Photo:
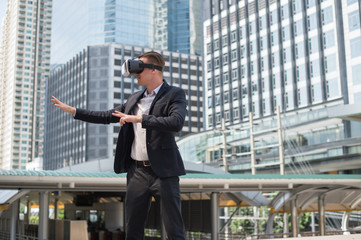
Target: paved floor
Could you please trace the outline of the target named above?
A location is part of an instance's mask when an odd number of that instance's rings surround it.
[[[296,240],[361,240],[361,234],[354,234],[350,235],[341,235],[323,236],[307,237],[289,238],[284,238],[282,239],[293,240],[291,239]],[[276,240],[274,239],[268,239],[271,240]]]

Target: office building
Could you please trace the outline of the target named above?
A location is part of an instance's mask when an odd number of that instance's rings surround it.
[[[65,64],[51,73],[47,86],[47,96],[55,96],[64,102],[74,107],[95,110],[107,110],[124,103],[129,95],[144,88],[137,85],[137,80],[133,77],[124,78],[121,74],[121,64],[127,59],[135,57],[152,49],[112,43],[93,45],[88,47],[76,55]],[[91,124],[72,119],[71,115],[63,112],[48,102],[47,106],[44,169],[56,169],[98,159],[113,158],[120,127],[119,123],[108,125]],[[203,105],[202,68],[200,56],[162,51],[166,64],[164,70],[164,79],[171,85],[183,88],[186,94],[188,110],[184,128],[177,136],[181,137],[189,133],[200,132],[203,128]]]
[[[46,0],[34,0],[30,1],[20,0],[7,0],[6,16],[3,21],[1,49],[0,70],[0,85],[2,89],[0,113],[1,130],[0,137],[0,160],[1,168],[6,169],[26,169],[26,164],[36,158],[41,158],[43,154],[42,149],[43,142],[44,110],[44,82],[49,74],[50,64],[50,45],[51,31],[52,1]]]
[[[186,0],[176,1],[168,0],[168,14],[167,19],[164,19],[164,23],[165,21],[167,25],[168,40],[167,45],[168,52],[169,51],[184,53],[202,55],[203,50],[202,27],[202,19],[203,1],[193,0]]]
[[[305,173],[320,172],[337,172],[354,173],[360,171],[360,167],[354,164],[356,160],[352,154],[359,152],[360,123],[348,120],[340,113],[356,112],[361,101],[360,61],[361,53],[360,4],[357,0],[328,1],[277,0],[241,1],[209,0],[204,2],[204,47],[205,105],[205,124],[207,129],[219,129],[224,118],[227,127],[234,129],[234,133],[227,133],[227,140],[231,145],[228,150],[232,155],[234,171],[246,172],[250,170],[250,157],[240,157],[241,152],[250,152],[250,132],[236,129],[249,128],[250,111],[254,122],[254,130],[263,131],[277,127],[276,110],[280,106],[286,159],[290,172],[298,172],[291,165],[299,165],[303,162],[311,163],[313,167],[304,171]],[[199,141],[207,139],[208,150],[199,149],[198,154],[205,150],[207,157],[198,157],[199,161],[215,161],[223,158],[222,150],[218,145],[218,150],[210,150],[213,143],[222,145],[220,133],[210,137],[209,133],[199,134]],[[259,150],[259,169],[272,169],[271,165],[277,165],[279,161],[278,148]],[[261,133],[255,147],[278,143],[277,137]],[[189,141],[189,146],[197,146],[193,141],[196,137]],[[191,152],[189,148],[185,148],[184,155]],[[330,167],[324,168],[326,161]],[[188,156],[190,160],[197,158]],[[188,140],[184,139],[185,147]],[[340,115],[335,114],[335,108]]]
[[[192,0],[183,0],[179,1],[157,0],[152,1],[146,0],[135,1],[115,0],[96,0],[92,1],[84,0],[54,0],[52,40],[52,49],[51,64],[62,64],[86,47],[86,46],[111,42],[130,45],[190,54],[198,54],[202,51],[201,2]]]

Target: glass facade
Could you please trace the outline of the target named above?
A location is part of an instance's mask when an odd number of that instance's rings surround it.
[[[320,1],[284,0],[276,1],[256,0],[240,1],[206,0],[204,4],[204,14],[205,18],[203,28],[204,35],[205,89],[205,128],[211,131],[219,131],[223,118],[227,127],[234,129],[249,123],[250,113],[257,124],[262,125],[275,117],[277,107],[280,107],[283,117],[282,124],[286,123],[284,146],[289,151],[299,151],[299,155],[305,156],[311,153],[311,149],[317,146],[333,149],[335,144],[341,146],[349,141],[351,136],[358,139],[357,126],[360,124],[339,119],[327,119],[327,115],[319,118],[311,119],[305,117],[309,111],[316,113],[333,106],[355,103],[360,100],[360,89],[357,73],[359,69],[361,38],[359,1]],[[245,152],[250,143],[249,136],[244,139],[245,145],[241,143],[243,138],[239,136],[237,140],[229,139],[236,155]],[[237,169],[237,163],[243,158],[231,158],[233,171],[250,171]],[[296,140],[287,138],[299,139],[302,135],[303,146],[289,145]],[[218,161],[211,153],[204,158],[211,164]],[[300,117],[304,118],[303,122],[287,124],[290,118],[294,120]],[[263,163],[271,164],[269,156],[262,153]],[[184,159],[188,161],[197,161],[194,155]],[[340,155],[347,154],[347,150],[337,150]],[[218,147],[210,144],[206,151]],[[186,137],[180,141],[186,147]],[[266,141],[264,145],[272,145],[272,141]],[[192,151],[182,152],[187,156]],[[226,137],[232,138],[236,133]],[[295,156],[289,159],[298,160]],[[278,156],[276,149],[273,154]],[[319,169],[315,162],[315,169]],[[247,156],[242,159],[246,162]]]
[[[61,64],[66,62],[73,56],[82,50],[85,46],[104,43],[111,42],[177,52],[191,54],[199,53],[202,51],[201,26],[201,4],[199,1],[187,0],[178,1],[158,0],[153,1],[145,0],[141,0],[136,2],[120,0],[96,0],[92,1],[84,0],[54,0],[52,40],[52,53],[51,60],[52,64]]]

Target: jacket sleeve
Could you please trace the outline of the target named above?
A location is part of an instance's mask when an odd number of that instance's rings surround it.
[[[167,112],[167,116],[143,115],[142,118],[142,127],[148,129],[162,131],[179,132],[182,128],[184,124],[185,118],[187,112],[186,107],[186,103],[185,94],[183,90],[177,87],[177,91],[172,94],[169,99],[169,106]]]
[[[124,112],[125,106],[125,104],[121,105],[120,105],[113,109],[106,111],[94,111],[83,109],[76,108],[76,113],[73,119],[76,119],[81,120],[86,122],[103,124],[107,124],[119,122],[119,118],[112,115],[115,111],[116,110],[120,112]]]

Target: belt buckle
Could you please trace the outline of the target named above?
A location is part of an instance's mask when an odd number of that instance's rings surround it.
[[[143,161],[143,166],[146,167],[150,167],[151,166],[150,161]]]

